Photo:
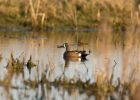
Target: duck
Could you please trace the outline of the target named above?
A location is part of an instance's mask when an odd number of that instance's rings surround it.
[[[87,54],[85,50],[70,50],[71,48],[70,49],[71,45],[68,43],[64,43],[63,45],[59,46],[56,47],[61,48],[65,48],[66,50],[63,55],[64,59],[71,58],[80,58],[85,59],[87,55],[90,55],[88,54]]]

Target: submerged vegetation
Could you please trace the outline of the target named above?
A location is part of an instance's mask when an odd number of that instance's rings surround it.
[[[124,82],[123,83],[119,77],[116,81],[113,80],[114,76],[114,73],[113,73],[108,77],[103,75],[107,73],[102,73],[99,71],[94,74],[95,81],[90,80],[90,79],[83,81],[80,77],[76,77],[70,78],[66,77],[64,73],[57,78],[52,81],[51,78],[51,76],[55,67],[52,63],[54,62],[50,61],[49,60],[49,64],[46,65],[46,69],[41,73],[41,77],[39,80],[39,77],[37,79],[33,80],[28,79],[28,80],[24,78],[24,68],[26,67],[30,67],[28,65],[31,59],[31,55],[27,63],[27,66],[24,65],[24,60],[22,61],[19,60],[19,58],[16,58],[16,62],[14,59],[13,54],[12,52],[8,64],[6,68],[7,68],[7,72],[4,79],[2,80],[0,80],[0,86],[3,86],[5,89],[6,94],[8,100],[10,96],[10,89],[17,89],[26,90],[31,89],[39,91],[39,87],[41,86],[41,94],[36,93],[35,99],[39,98],[39,99],[43,98],[45,99],[47,97],[48,93],[46,95],[45,91],[51,91],[53,88],[54,87],[59,91],[57,92],[67,91],[69,95],[75,95],[73,94],[77,89],[79,94],[85,94],[89,96],[86,98],[89,98],[93,96],[95,97],[95,100],[102,100],[100,99],[109,100],[107,99],[116,100],[128,100],[125,98],[129,98],[131,100],[139,100],[140,98],[139,94],[140,90],[140,82],[136,79],[135,75],[139,73],[136,73],[131,75],[135,77],[128,79],[131,81]],[[12,84],[12,81],[15,76],[18,78],[21,72],[22,76],[22,87],[21,87],[17,85],[16,86]],[[28,96],[25,91],[22,95],[24,97]],[[114,70],[117,64],[116,61],[114,67],[113,65],[113,70]],[[19,100],[21,98],[21,94],[18,97]],[[29,74],[31,74],[30,70],[32,69],[29,69]],[[37,70],[39,69],[39,66],[37,66]],[[53,68],[52,70],[48,70],[51,68]],[[88,72],[88,68],[87,70],[86,74]],[[15,99],[11,97],[10,99]],[[39,72],[37,71],[38,72],[37,74],[39,75]],[[49,74],[48,75],[48,76],[45,75]]]
[[[69,27],[74,28],[88,28],[99,27],[103,25],[106,25],[118,30],[126,30],[127,28],[136,27],[139,25],[139,21],[140,3],[138,0],[128,0],[127,2],[124,0],[118,0],[120,1],[112,0],[63,0],[57,1],[59,0],[38,0],[35,2],[32,0],[1,0],[0,3],[0,26],[3,27],[19,27],[40,28],[65,28]]]

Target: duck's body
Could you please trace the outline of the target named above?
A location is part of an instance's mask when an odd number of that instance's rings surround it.
[[[66,58],[70,57],[79,58],[86,58],[87,55],[90,55],[85,52],[87,51],[83,50],[75,50],[71,51],[70,49],[70,45],[67,43],[65,43],[61,46],[58,47],[62,47],[66,48],[66,50],[63,55],[65,59]]]
[[[75,57],[80,58],[80,57],[84,58],[88,55],[85,51],[81,51],[75,50],[73,51],[65,51],[63,55],[65,57]]]

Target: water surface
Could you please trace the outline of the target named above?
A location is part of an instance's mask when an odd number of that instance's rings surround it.
[[[106,78],[110,78],[112,73],[114,74],[113,81],[114,86],[118,77],[123,81],[128,81],[127,79],[131,74],[133,69],[131,65],[136,65],[139,59],[138,53],[138,47],[136,46],[133,47],[131,44],[127,44],[124,46],[120,41],[115,45],[112,40],[110,36],[105,37],[101,37],[98,32],[92,31],[84,32],[86,31],[80,31],[76,32],[67,30],[47,31],[38,32],[30,31],[10,31],[0,30],[0,52],[3,58],[0,63],[0,79],[3,80],[6,76],[7,70],[6,66],[11,53],[13,53],[15,59],[17,58],[21,59],[25,58],[26,63],[32,55],[32,61],[38,66],[31,68],[31,74],[29,74],[29,70],[25,64],[23,73],[19,73],[18,75],[14,75],[11,82],[12,86],[20,87],[16,89],[11,87],[7,96],[6,93],[1,92],[6,90],[1,86],[0,90],[1,94],[0,99],[12,98],[18,100],[19,98],[24,99],[32,100],[33,99],[41,99],[41,98],[61,100],[63,99],[72,100],[83,100],[87,98],[92,100],[97,98],[94,95],[89,97],[89,96],[85,94],[81,94],[77,91],[73,91],[70,95],[66,90],[61,89],[57,89],[52,86],[50,90],[45,90],[45,96],[42,96],[41,86],[34,88],[27,87],[23,85],[23,80],[33,81],[41,79],[41,76],[47,68],[50,73],[46,72],[45,74],[48,79],[53,82],[56,79],[60,77],[79,79],[79,78],[84,82],[90,79],[92,83],[96,81],[96,76],[95,78],[97,72],[103,73]],[[61,48],[57,48],[57,44],[58,45],[65,43],[75,44],[78,40],[82,40],[90,44],[78,47],[73,45],[71,49],[75,50],[76,49],[83,50],[83,47],[88,53],[89,49],[93,52],[87,56],[87,60],[83,61],[71,60],[73,61],[65,61],[63,58],[63,54],[65,49]],[[28,89],[19,89],[25,87]]]

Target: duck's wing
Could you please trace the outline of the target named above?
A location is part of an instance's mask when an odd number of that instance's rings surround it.
[[[73,50],[75,51],[71,51],[77,54],[81,57],[84,58],[88,55],[90,54],[87,54],[85,50]]]

